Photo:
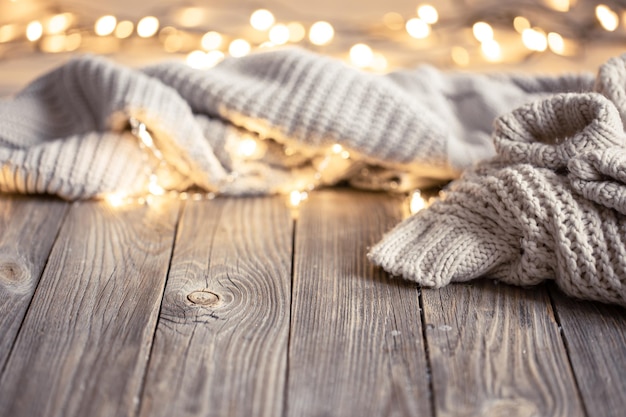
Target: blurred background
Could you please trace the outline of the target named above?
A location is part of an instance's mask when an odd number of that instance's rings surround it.
[[[544,73],[593,71],[609,57],[622,53],[626,44],[626,1],[603,2],[582,0],[458,0],[425,1],[405,0],[206,0],[202,1],[186,0],[154,1],[142,0],[111,0],[100,2],[81,0],[0,0],[0,95],[11,94],[35,77],[70,58],[74,54],[89,53],[104,54],[121,63],[136,67],[165,59],[180,59],[197,68],[210,68],[228,55],[242,56],[262,48],[276,48],[295,45],[335,57],[363,70],[382,73],[425,63],[452,70],[536,72]]]

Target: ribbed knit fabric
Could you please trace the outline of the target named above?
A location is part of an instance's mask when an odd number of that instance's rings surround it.
[[[355,70],[335,60],[293,48],[227,60],[212,70],[194,70],[179,62],[164,63],[138,71],[121,67],[99,57],[82,56],[41,77],[14,97],[0,100],[0,166],[4,174],[0,179],[0,188],[5,191],[56,194],[68,199],[87,198],[110,192],[133,194],[145,189],[150,165],[128,142],[134,139],[122,133],[130,116],[146,124],[166,160],[186,182],[167,184],[174,188],[194,184],[205,189],[230,194],[274,193],[295,187],[295,176],[315,175],[314,159],[323,155],[331,144],[339,143],[351,152],[352,159],[408,174],[412,187],[455,178],[463,168],[494,154],[489,135],[494,117],[523,103],[560,91],[581,91],[590,89],[594,78],[586,75],[545,79],[467,74],[445,74],[429,67],[379,76]],[[228,148],[229,139],[242,137],[251,132],[297,149],[301,162],[299,166],[271,151],[264,160],[235,162]],[[377,182],[355,177],[354,184],[377,189]],[[325,182],[330,183],[347,178],[338,174]]]
[[[452,282],[466,281],[485,276],[520,285],[532,285],[552,278],[564,292],[576,297],[626,305],[626,137],[618,109],[612,101],[597,93],[581,94],[562,94],[523,106],[497,120],[494,135],[497,156],[468,171],[452,186],[443,199],[397,226],[368,254],[373,261],[388,271],[427,286],[440,287]],[[595,85],[616,85],[624,91],[623,79],[603,80]],[[613,72],[604,67],[599,76]],[[621,95],[607,95],[612,99]]]

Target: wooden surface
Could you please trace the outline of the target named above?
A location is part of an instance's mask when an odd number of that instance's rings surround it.
[[[423,291],[372,266],[365,257],[368,248],[400,219],[404,202],[388,195],[336,190],[313,193],[294,219],[283,198],[245,198],[181,203],[164,199],[152,206],[131,206],[113,210],[101,202],[68,203],[42,198],[0,196],[0,417],[41,416],[462,416],[623,416],[626,402],[626,311],[622,308],[572,300],[561,295],[552,285],[525,289],[484,281]]]

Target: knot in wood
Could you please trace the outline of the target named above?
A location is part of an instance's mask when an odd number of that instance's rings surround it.
[[[205,289],[206,290],[201,290],[195,291],[189,294],[187,298],[191,303],[203,306],[214,306],[219,303],[220,297],[215,293]]]
[[[10,260],[0,261],[0,281],[4,282],[8,284],[13,284],[28,281],[29,275],[27,268],[22,264],[18,262]]]

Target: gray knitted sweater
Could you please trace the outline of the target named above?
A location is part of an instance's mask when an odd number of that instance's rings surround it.
[[[406,190],[455,178],[466,171],[444,200],[399,225],[372,250],[369,257],[391,273],[434,287],[487,275],[519,284],[531,284],[550,277],[571,295],[625,304],[626,258],[622,252],[624,201],[622,186],[624,166],[622,112],[626,112],[624,62],[620,57],[604,65],[595,83],[592,75],[549,77],[488,76],[475,74],[446,74],[429,67],[377,76],[356,71],[337,61],[293,48],[227,60],[214,69],[199,72],[174,61],[139,70],[126,69],[99,57],[80,57],[37,79],[17,95],[0,100],[0,191],[55,194],[68,199],[99,197],[111,192],[141,195],[154,175],[168,189],[183,189],[192,186],[231,195],[281,192],[345,180],[358,187]],[[155,161],[128,131],[130,120],[142,122],[151,133],[159,158]],[[334,143],[350,153],[350,159],[334,161],[332,169],[325,170]],[[251,137],[263,145],[260,155],[242,154],[240,144]],[[497,117],[496,130],[492,139],[492,124]]]

